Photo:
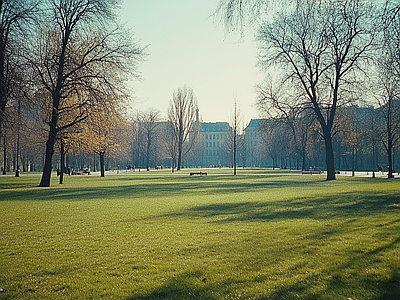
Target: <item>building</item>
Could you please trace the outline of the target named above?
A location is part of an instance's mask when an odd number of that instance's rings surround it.
[[[196,123],[199,130],[197,145],[190,154],[187,161],[189,166],[196,167],[232,167],[233,161],[233,128],[226,122],[201,122],[198,117],[198,111],[197,114]],[[265,166],[267,163],[265,156],[265,149],[262,135],[260,129],[263,123],[263,119],[252,119],[246,128],[243,134],[238,137],[237,160],[237,166],[256,167]]]
[[[200,137],[200,141],[199,145],[202,151],[198,151],[201,157],[201,166],[230,166],[231,160],[229,153],[229,139],[232,134],[232,129],[230,125],[226,122],[202,122],[201,124]]]
[[[242,152],[241,156],[244,156],[243,161],[245,161],[244,165],[248,167],[262,167],[266,165],[265,150],[265,143],[260,129],[263,124],[265,120],[261,119],[252,119],[249,123],[245,129],[244,136],[244,141],[245,141]]]
[[[194,137],[195,143],[192,138],[191,143],[195,144],[186,159],[186,165],[192,167],[221,167],[230,166],[232,159],[229,150],[229,142],[233,131],[230,125],[226,122],[202,122],[199,118],[199,109],[196,112],[196,120],[192,130],[191,136]]]

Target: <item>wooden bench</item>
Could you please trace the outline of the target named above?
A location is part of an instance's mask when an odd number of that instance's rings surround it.
[[[90,175],[90,172],[73,172],[72,175]]]
[[[91,174],[89,170],[90,169],[86,169],[80,172],[72,172],[72,175],[89,175]]]
[[[302,171],[302,174],[309,175],[316,174],[320,175],[322,173],[321,171],[313,170],[305,170],[307,171]]]
[[[195,176],[196,175],[203,176],[207,176],[207,173],[205,172],[190,172],[190,176]]]

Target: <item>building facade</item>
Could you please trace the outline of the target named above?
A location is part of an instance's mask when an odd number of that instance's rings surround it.
[[[198,151],[201,156],[201,166],[212,167],[229,166],[231,162],[229,147],[229,141],[232,134],[232,129],[230,125],[226,122],[205,122],[201,123],[200,138],[199,146],[202,151]]]
[[[247,167],[265,167],[267,164],[267,160],[265,156],[265,141],[261,130],[264,120],[262,119],[252,119],[249,123],[245,129],[244,136],[244,143],[242,151],[241,156],[245,156],[241,160],[244,161],[243,165]]]
[[[187,166],[194,167],[232,167],[233,163],[233,128],[226,122],[202,122],[197,118],[196,122],[198,131],[197,143],[187,158]],[[265,143],[260,129],[263,119],[252,119],[242,134],[237,137],[238,142],[237,151],[237,167],[261,167],[267,165],[267,160],[265,156]]]

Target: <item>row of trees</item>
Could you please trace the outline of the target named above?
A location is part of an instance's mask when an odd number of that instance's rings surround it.
[[[53,165],[60,169],[60,182],[62,182],[64,164],[71,169],[82,169],[90,166],[92,170],[100,169],[103,177],[105,168],[132,167],[149,169],[161,166],[173,168],[177,167],[178,149],[176,134],[178,131],[170,120],[162,120],[160,111],[150,109],[146,111],[138,113],[132,122],[127,122],[116,112],[104,115],[100,114],[92,115],[73,130],[65,131],[56,147],[56,160],[53,159]],[[244,135],[236,102],[230,126],[224,139],[219,140],[221,165],[229,166],[251,167],[255,166],[306,169],[312,167],[323,168],[323,140],[319,132],[319,127],[312,114],[304,112],[300,118],[268,119],[257,121],[258,130],[253,126]],[[385,136],[385,110],[371,107],[354,107],[338,110],[337,117],[338,123],[333,141],[333,149],[335,157],[335,170],[374,170],[379,163],[386,169],[386,163],[382,154],[385,150],[381,139]],[[31,120],[23,118],[19,124],[20,130],[11,130],[18,127],[18,123],[6,122],[13,128],[4,127],[6,139],[4,150],[11,159],[4,170],[17,169],[16,153],[21,159],[21,167],[26,171],[42,168],[44,156],[43,146],[45,139],[44,134],[27,125]],[[204,159],[206,154],[205,141],[199,133],[201,122],[191,122],[189,138],[182,144],[182,166],[208,166]],[[18,134],[21,142],[18,149]],[[23,107],[21,115],[25,115]],[[106,125],[99,128],[98,124]],[[396,151],[397,157],[400,152]]]
[[[336,132],[332,140],[332,146],[335,159],[335,170],[353,170],[376,171],[379,165],[385,171],[389,171],[388,165],[389,161],[386,147],[385,147],[387,132],[385,117],[386,112],[385,108],[362,107],[355,106],[344,109],[338,109],[337,115]],[[324,141],[320,133],[319,125],[310,113],[291,119],[270,120],[265,122],[262,128],[263,136],[262,146],[267,160],[272,161],[272,166],[278,166],[286,168],[292,167],[305,170],[312,167],[325,168],[323,158]],[[394,173],[395,165],[399,166],[399,161],[395,157],[399,158],[399,152],[394,150],[399,147],[398,143],[392,150],[391,157],[392,169]],[[400,112],[399,102],[397,100],[392,104],[397,106],[396,113],[398,120]]]
[[[304,119],[303,115],[310,111],[312,120],[318,124],[317,130],[324,141],[327,180],[335,180],[335,164],[333,146],[333,140],[339,129],[338,110],[343,111],[361,103],[379,107],[385,114],[386,133],[383,143],[387,152],[389,171],[389,177],[393,176],[392,151],[399,138],[399,123],[396,115],[398,108],[394,101],[399,98],[400,68],[400,14],[400,1],[340,0],[305,0],[283,1],[244,0],[220,0],[219,12],[228,28],[241,28],[247,24],[256,24],[258,31],[257,37],[260,47],[260,64],[267,74],[264,82],[258,86],[260,110],[270,118],[291,122]],[[267,11],[274,11],[273,16]]]
[[[161,116],[160,112],[154,109],[150,109],[143,113],[138,113],[134,123],[135,139],[133,154],[135,165],[144,166],[148,169],[150,168],[150,161],[152,157],[153,165],[157,165],[158,161],[161,163],[167,159],[171,160],[171,167],[173,171],[175,167],[179,170],[181,169],[183,160],[191,151],[195,149],[199,141],[200,123],[195,121],[198,119],[197,101],[193,89],[185,85],[174,92],[168,110],[168,120],[164,122],[161,121]]]
[[[156,108],[137,113],[134,119],[130,119],[122,113],[125,109],[123,101],[99,107],[91,106],[88,113],[77,116],[74,101],[63,115],[65,105],[61,106],[58,124],[65,127],[57,129],[55,145],[52,156],[50,172],[57,166],[61,184],[66,170],[89,168],[96,169],[96,154],[99,158],[101,176],[104,176],[106,164],[105,159],[114,160],[115,166],[120,165],[124,167],[135,166],[149,169],[161,165],[171,165],[172,169],[181,168],[183,159],[194,147],[198,141],[199,126],[195,124],[197,101],[192,89],[186,86],[176,90],[173,94],[168,113],[169,120],[165,121],[161,120],[161,114]],[[24,171],[46,168],[47,152],[43,151],[43,146],[46,142],[46,127],[42,121],[43,112],[51,113],[50,110],[34,107],[30,103],[22,108],[18,106],[19,115],[23,114],[24,118],[11,119],[6,121],[3,130],[3,172],[14,170],[19,170],[18,161],[22,161],[22,167]],[[7,106],[7,118],[17,115],[14,101]],[[77,117],[82,119],[76,122]],[[46,104],[51,102],[42,101]],[[95,156],[89,154],[94,152]]]
[[[121,112],[125,110],[129,93],[125,86],[126,81],[136,76],[137,62],[144,56],[144,50],[133,41],[131,34],[118,23],[117,12],[120,0],[48,0],[44,1],[30,0],[6,0],[0,2],[0,122],[4,145],[4,155],[7,155],[7,128],[29,128],[33,133],[35,144],[45,141],[45,150],[43,170],[40,186],[49,186],[54,153],[58,144],[62,160],[69,150],[77,147],[78,143],[103,157],[107,148],[115,143],[113,136],[123,127],[126,118]],[[15,169],[19,169],[20,146],[18,144]],[[17,142],[22,137],[18,133]],[[61,161],[61,169],[65,166]]]
[[[379,139],[388,156],[389,177],[393,176],[393,150],[399,139],[399,126],[398,108],[400,73],[400,1],[345,0],[308,0],[278,1],[246,0],[221,0],[218,10],[229,28],[242,28],[249,24],[258,26],[257,38],[260,46],[260,64],[266,72],[266,80],[258,86],[260,112],[280,126],[267,126],[263,133],[267,141],[284,128],[290,128],[293,149],[305,157],[309,148],[308,137],[318,134],[324,145],[327,180],[335,179],[335,141],[351,141],[352,145],[360,145],[360,139],[365,137],[364,128],[370,128],[376,135],[371,139],[373,148]],[[137,62],[144,56],[144,50],[133,41],[131,35],[118,24],[116,13],[119,4],[118,0],[30,0],[24,1],[8,0],[0,2],[0,119],[4,159],[4,172],[10,167],[6,157],[13,157],[14,169],[19,170],[21,161],[43,161],[43,173],[40,186],[49,186],[55,150],[59,152],[63,170],[65,153],[74,151],[98,153],[104,171],[104,155],[112,149],[126,149],[126,144],[139,142],[122,135],[132,134],[125,115],[129,94],[124,82],[137,76]],[[174,92],[168,112],[168,120],[164,125],[163,151],[181,168],[183,157],[195,149],[199,129],[195,121],[197,103],[192,89],[185,86]],[[353,123],[352,112],[356,106],[374,107],[364,126]],[[151,134],[156,129],[142,127],[151,122],[142,119],[137,130],[150,133],[145,140],[147,144],[146,167],[150,165]],[[44,155],[38,160],[38,150],[45,143]],[[233,155],[236,161],[236,131]],[[18,150],[10,155],[13,142]]]

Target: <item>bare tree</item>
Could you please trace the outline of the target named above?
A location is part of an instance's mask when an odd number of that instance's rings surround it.
[[[370,8],[358,0],[340,2],[332,0],[332,3],[309,0],[297,0],[296,9],[287,13],[280,13],[273,22],[264,24],[260,30],[258,38],[262,46],[262,63],[267,67],[277,64],[282,67],[283,81],[289,81],[300,88],[306,97],[307,101],[303,102],[304,97],[299,97],[296,106],[307,108],[311,108],[321,128],[321,132],[325,145],[327,180],[335,180],[335,169],[332,142],[336,111],[338,106],[345,104],[345,99],[341,93],[345,86],[351,88],[350,81],[354,72],[361,69],[359,63],[373,45],[373,36],[371,31]]]
[[[146,167],[149,172],[150,168],[150,159],[151,153],[155,145],[156,135],[158,131],[158,126],[159,128],[161,118],[160,115],[160,111],[152,108],[144,112],[139,115],[139,122],[141,127],[142,125],[144,135],[146,140]]]
[[[176,166],[176,160],[178,153],[178,143],[176,139],[177,137],[175,131],[174,124],[170,121],[168,121],[163,123],[162,135],[162,139],[166,156],[170,158],[171,160],[171,172],[173,173]]]
[[[383,28],[381,36],[381,43],[382,47],[377,51],[376,64],[378,69],[377,88],[375,95],[379,106],[378,111],[382,124],[380,137],[387,154],[388,164],[388,178],[394,178],[393,172],[394,170],[393,161],[393,150],[400,138],[400,46],[400,4],[396,1],[385,1],[382,19]]]
[[[143,131],[143,127],[141,123],[141,117],[140,112],[137,112],[134,117],[132,121],[132,127],[131,125],[132,135],[132,140],[131,144],[132,156],[133,167],[141,167],[144,165],[143,160],[145,149],[145,139]]]
[[[90,112],[90,107],[100,107],[114,104],[107,102],[111,99],[123,99],[119,96],[125,92],[123,83],[126,75],[134,75],[136,63],[143,53],[143,49],[134,44],[130,36],[115,24],[116,17],[115,10],[118,6],[118,1],[92,0],[50,0],[45,2],[48,13],[39,32],[37,41],[39,46],[30,61],[37,75],[38,83],[42,88],[41,92],[47,95],[49,112],[47,121],[48,127],[48,139],[46,143],[46,152],[44,168],[40,186],[49,186],[50,182],[52,157],[54,153],[54,145],[59,132],[84,120]],[[70,115],[73,111],[71,119],[65,118],[63,124],[59,122],[61,114]]]
[[[245,29],[252,26],[257,25],[265,18],[270,18],[275,13],[287,8],[295,1],[289,0],[220,0],[213,17],[224,24],[227,31],[235,31],[239,30],[243,35]]]
[[[275,86],[273,81],[268,81],[266,80],[257,86],[257,91],[258,97],[256,103],[259,112],[269,120],[273,121],[274,126],[271,126],[271,122],[264,122],[263,126],[259,129],[268,131],[268,135],[274,137],[278,128],[273,127],[280,127],[279,131],[283,131],[282,127],[286,127],[285,144],[289,147],[285,150],[290,150],[290,154],[299,154],[302,158],[302,169],[305,170],[306,158],[306,149],[308,133],[309,132],[311,123],[309,110],[306,110],[307,106],[299,106],[298,102],[305,101],[304,97],[301,101],[302,95],[295,91],[293,91],[293,87],[286,83]]]
[[[238,103],[236,98],[235,97],[233,111],[231,117],[232,134],[231,141],[232,145],[233,165],[233,174],[236,175],[237,173],[237,156],[238,150],[241,140],[239,135],[240,135],[241,116],[239,106],[238,108]]]
[[[177,166],[177,170],[180,170],[182,166],[182,159],[183,155],[191,150],[191,145],[184,151],[184,142],[189,141],[189,137],[192,131],[193,124],[194,124],[196,119],[197,101],[192,88],[185,86],[174,91],[173,98],[170,104],[168,111],[168,117],[173,127],[174,132],[175,140],[177,144],[178,158]]]
[[[6,107],[14,90],[18,89],[15,85],[15,81],[21,80],[19,72],[22,67],[20,57],[21,45],[25,40],[24,36],[28,31],[29,22],[33,21],[36,15],[39,1],[35,0],[28,0],[24,1],[16,0],[2,0],[0,3],[0,132],[2,127]]]

